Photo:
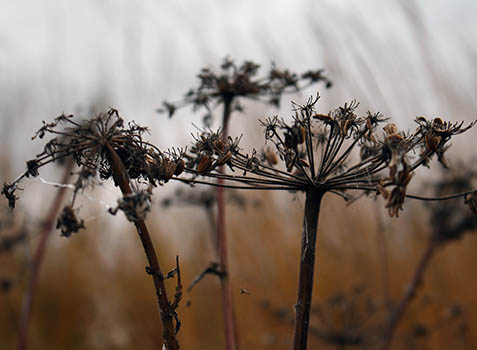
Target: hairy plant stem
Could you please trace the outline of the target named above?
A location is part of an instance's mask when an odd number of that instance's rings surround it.
[[[416,294],[417,289],[421,286],[424,274],[436,250],[439,245],[440,241],[431,236],[427,247],[422,256],[406,291],[396,307],[393,310],[388,319],[384,335],[384,339],[382,347],[382,350],[386,350],[390,349],[395,331],[404,314],[406,309]]]
[[[23,298],[21,311],[19,328],[18,349],[23,350],[27,349],[28,337],[28,332],[33,302],[33,301],[41,266],[46,250],[47,241],[54,226],[57,215],[60,210],[67,187],[60,187],[57,192],[52,204],[42,225],[40,235],[40,239],[33,258],[31,262],[30,271],[27,287]],[[67,182],[71,175],[71,171],[74,164],[73,160],[71,158],[66,166],[62,180],[61,180],[63,184]]]
[[[298,291],[297,302],[295,306],[296,316],[294,326],[293,350],[302,350],[306,349],[309,326],[309,320],[311,305],[313,286],[316,245],[318,220],[321,202],[324,192],[319,189],[313,188],[306,192],[305,210],[303,224],[301,252]]]
[[[145,252],[148,261],[156,292],[162,324],[163,337],[167,350],[174,350],[179,349],[179,345],[175,335],[173,319],[174,312],[168,298],[164,282],[164,278],[160,268],[159,262],[148,230],[144,220],[136,220],[135,224],[137,231]],[[124,196],[132,193],[132,191],[124,165],[116,152],[109,143],[105,142],[105,149],[114,180],[121,190]]]
[[[227,245],[225,223],[225,211],[224,188],[222,187],[224,180],[219,178],[217,181],[219,185],[217,189],[217,213],[216,232],[217,254],[219,258],[221,277],[221,290],[222,308],[223,314],[226,345],[227,350],[238,350],[237,332],[232,297],[232,293],[229,276],[228,267]],[[222,125],[222,139],[226,139],[228,135],[228,128],[231,112],[233,97],[224,97],[223,103],[224,107]],[[223,172],[225,166],[221,166],[218,171]]]

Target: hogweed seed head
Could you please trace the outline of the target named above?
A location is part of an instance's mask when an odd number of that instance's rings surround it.
[[[347,200],[358,198],[352,193],[361,192],[383,196],[390,216],[398,216],[407,195],[407,188],[416,169],[422,165],[428,165],[434,153],[442,164],[446,165],[444,153],[448,147],[447,143],[452,136],[460,134],[473,126],[476,122],[464,127],[462,123],[449,123],[437,118],[431,121],[421,117],[416,120],[417,128],[412,132],[400,131],[394,123],[384,123],[388,120],[380,114],[368,112],[366,116],[358,116],[355,111],[359,104],[355,100],[325,115],[316,113],[315,106],[320,96],[309,99],[305,105],[294,105],[294,114],[291,122],[287,122],[277,116],[265,119],[261,124],[264,129],[265,142],[273,147],[267,146],[261,151],[254,150],[250,153],[245,153],[239,148],[240,138],[222,138],[220,130],[216,132],[204,132],[194,137],[194,142],[188,154],[186,171],[194,175],[192,179],[181,179],[185,182],[215,184],[197,179],[200,176],[223,179],[226,187],[250,189],[306,191],[315,189],[336,194]],[[220,170],[219,166],[227,164],[234,174],[228,174]],[[467,202],[472,204],[474,199],[469,194]],[[236,170],[243,172],[237,175]],[[353,156],[358,153],[359,157]]]
[[[238,64],[230,58],[224,58],[218,73],[210,68],[203,68],[199,75],[199,85],[187,92],[182,100],[176,103],[163,102],[163,107],[157,110],[160,113],[165,113],[171,118],[179,108],[190,105],[195,110],[204,108],[207,112],[204,121],[206,125],[210,125],[211,112],[214,107],[221,104],[231,103],[231,111],[244,111],[239,99],[244,98],[258,100],[278,107],[283,94],[291,92],[297,92],[316,83],[323,82],[326,88],[330,88],[333,84],[325,75],[323,70],[310,70],[300,75],[285,69],[279,69],[274,63],[266,76],[258,77],[260,66],[254,62],[248,61]]]
[[[148,129],[133,122],[125,123],[116,109],[111,109],[106,113],[102,113],[88,120],[76,121],[72,115],[61,115],[50,123],[43,122],[43,126],[39,129],[33,137],[42,139],[48,134],[54,137],[45,144],[42,152],[28,162],[25,172],[13,182],[4,184],[2,194],[9,200],[9,206],[13,208],[17,199],[15,191],[19,182],[28,177],[35,177],[39,175],[39,169],[53,162],[67,158],[72,157],[80,168],[74,188],[74,193],[71,203],[65,207],[58,221],[57,228],[61,229],[63,235],[67,237],[84,227],[82,220],[78,220],[73,209],[77,193],[92,185],[97,173],[102,180],[113,178],[116,184],[117,179],[113,174],[111,163],[111,152],[115,153],[120,161],[123,174],[129,181],[133,180],[138,184],[145,183],[151,186],[168,182],[172,177],[180,175],[186,166],[182,158],[186,151],[173,149],[164,152],[142,138]],[[124,197],[120,202],[118,208],[124,211],[129,219],[133,221],[144,216],[150,206],[147,205],[150,195],[146,195],[144,191],[138,190],[133,195]]]

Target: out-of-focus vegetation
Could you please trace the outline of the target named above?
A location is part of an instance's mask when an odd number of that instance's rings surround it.
[[[103,222],[90,222],[86,231],[66,241],[56,234],[50,247],[42,271],[32,319],[30,342],[38,349],[156,349],[161,342],[161,334],[156,330],[159,322],[152,284],[143,269],[146,264],[133,229],[121,233],[103,229],[109,226]],[[384,219],[384,231],[376,214],[380,210],[372,203],[345,207],[341,201],[328,198],[322,216],[317,253],[317,279],[320,286],[315,293],[311,324],[310,349],[324,342],[319,333],[343,332],[369,340],[376,336],[376,329],[386,316],[386,290],[394,303],[400,298],[410,279],[430,233],[426,210],[411,204],[407,214],[391,224],[390,219]],[[289,349],[291,345],[293,310],[296,294],[299,246],[297,238],[302,215],[301,198],[294,202],[285,196],[260,195],[261,207],[230,208],[230,234],[231,273],[242,347],[253,349]],[[441,349],[471,349],[477,345],[475,309],[477,302],[471,277],[477,243],[475,235],[469,235],[459,241],[449,244],[437,253],[429,268],[418,296],[412,303],[397,331],[394,349],[424,348]],[[215,276],[206,276],[185,298],[179,309],[182,325],[179,338],[182,348],[209,349],[222,349],[224,343],[219,299],[219,282]],[[1,253],[2,311],[0,318],[2,333],[2,348],[15,348],[19,313],[29,252],[36,242],[33,228],[31,240],[10,252]],[[163,257],[165,268],[173,268],[176,251],[180,254],[184,281],[187,285],[212,259],[214,252],[209,243],[209,230],[206,221],[195,216],[191,210],[175,208],[168,211],[168,219],[181,221],[186,214],[197,221],[194,232],[188,232],[185,239],[173,239],[174,243],[158,245],[158,254]],[[158,242],[165,238],[167,225],[160,222],[167,215],[157,214],[160,218],[151,228]],[[383,287],[382,239],[385,240],[388,261],[387,288]],[[285,218],[277,221],[277,213],[282,210],[283,200],[289,208]],[[112,250],[109,245],[110,235],[121,241]],[[348,348],[367,348],[358,344]],[[240,289],[246,290],[251,294],[241,294]]]

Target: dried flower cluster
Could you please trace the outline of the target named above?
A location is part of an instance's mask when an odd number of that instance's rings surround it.
[[[111,149],[120,158],[124,172],[130,180],[135,180],[139,183],[145,183],[153,186],[167,182],[175,175],[181,175],[185,165],[182,159],[183,151],[173,149],[167,152],[162,152],[150,143],[143,140],[143,135],[148,129],[131,122],[126,125],[116,109],[111,109],[106,113],[101,114],[91,119],[77,122],[72,115],[62,115],[58,117],[51,123],[44,123],[33,138],[42,138],[47,134],[51,134],[55,137],[48,141],[43,150],[35,159],[28,161],[26,171],[13,182],[4,184],[2,193],[8,199],[11,209],[15,206],[16,196],[14,191],[18,188],[18,184],[23,178],[38,176],[40,168],[48,164],[71,156],[80,168],[75,185],[74,193],[71,203],[64,208],[57,222],[57,226],[66,238],[84,228],[84,223],[76,217],[74,206],[77,193],[90,185],[97,173],[104,180],[113,178],[117,186],[117,180],[113,175],[110,163]],[[124,211],[129,220],[134,221],[138,218],[143,218],[150,205],[150,195],[145,195],[146,191],[139,190],[135,193],[124,197],[120,202],[118,208]]]
[[[191,105],[195,111],[204,107],[208,112],[204,118],[205,124],[210,126],[211,112],[214,107],[222,103],[232,103],[229,111],[243,111],[243,107],[237,98],[245,98],[262,101],[275,106],[279,106],[282,95],[288,92],[297,92],[315,83],[323,82],[328,89],[333,84],[324,74],[324,70],[312,70],[299,74],[278,68],[273,64],[268,74],[261,78],[257,77],[260,65],[250,61],[246,61],[239,65],[229,58],[225,58],[222,63],[218,74],[209,68],[203,68],[198,77],[200,82],[198,87],[187,92],[182,101],[175,103],[163,102],[163,107],[157,112],[167,113],[169,117],[173,116],[179,107]]]
[[[147,190],[143,190],[124,196],[118,200],[118,207],[109,210],[111,214],[115,215],[119,209],[120,210],[123,211],[127,219],[132,222],[136,222],[140,220],[145,220],[147,214],[151,208],[151,201],[152,193],[149,189]]]
[[[422,165],[427,165],[434,153],[443,165],[447,165],[444,155],[451,137],[466,131],[476,123],[463,127],[463,123],[454,123],[444,122],[439,118],[429,121],[423,117],[416,118],[417,128],[412,132],[399,131],[396,125],[391,123],[385,124],[386,120],[380,113],[368,113],[363,118],[355,113],[358,104],[354,101],[326,114],[316,114],[315,107],[318,96],[302,106],[295,105],[294,115],[290,123],[276,117],[261,121],[267,142],[274,145],[259,151],[253,150],[251,154],[244,154],[239,146],[240,138],[222,138],[219,132],[205,132],[195,137],[193,146],[187,156],[187,171],[196,176],[187,182],[215,184],[196,179],[200,175],[226,180],[224,187],[273,190],[282,189],[297,191],[306,191],[314,188],[324,192],[331,192],[349,200],[356,198],[351,192],[358,191],[380,194],[384,197],[390,216],[398,216],[407,193],[407,188],[415,169]],[[241,170],[241,175],[229,175],[219,170],[220,166],[226,164],[232,171]],[[359,152],[359,158],[351,155]],[[470,194],[466,201],[471,201]]]

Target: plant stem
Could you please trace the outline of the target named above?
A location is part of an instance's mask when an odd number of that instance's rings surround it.
[[[151,270],[157,298],[162,324],[163,337],[167,350],[174,350],[179,349],[179,345],[175,335],[175,331],[173,321],[173,316],[174,312],[168,299],[163,277],[158,260],[151,238],[144,220],[136,220],[135,225],[142,244]],[[114,180],[121,190],[124,196],[132,193],[127,173],[121,160],[116,152],[109,143],[105,143],[105,148],[109,164],[110,164]]]
[[[23,350],[27,349],[28,332],[34,296],[36,288],[41,265],[45,254],[48,238],[54,226],[56,218],[61,206],[67,187],[60,187],[58,190],[44,222],[43,222],[40,234],[40,240],[31,263],[29,277],[27,287],[23,298],[19,328],[19,336],[18,349]],[[63,184],[67,182],[71,175],[71,171],[74,163],[71,158],[66,166],[62,180],[61,180]]]
[[[324,193],[317,189],[311,189],[306,192],[305,212],[304,216],[302,236],[301,254],[299,278],[297,302],[295,306],[296,314],[294,329],[293,350],[302,350],[306,349],[309,326],[309,320],[311,305],[313,285],[317,233],[318,220],[321,201]]]
[[[224,190],[221,186],[224,180],[219,178],[217,192],[217,223],[216,233],[217,253],[219,257],[220,269],[222,273],[221,278],[221,291],[222,307],[224,323],[226,346],[226,350],[237,350],[238,346],[236,325],[232,297],[232,293],[228,270],[228,260],[225,221],[225,209]],[[224,110],[223,114],[222,129],[222,139],[226,139],[228,135],[228,127],[231,114],[231,110],[233,97],[223,99]],[[223,165],[218,171],[223,171]]]
[[[416,294],[417,289],[422,283],[424,273],[428,266],[434,254],[436,249],[439,245],[439,241],[431,236],[427,248],[423,254],[415,271],[412,279],[409,284],[405,293],[397,306],[393,311],[390,316],[387,323],[387,327],[385,331],[385,337],[383,343],[382,350],[389,350],[397,327],[403,316],[406,309]]]

